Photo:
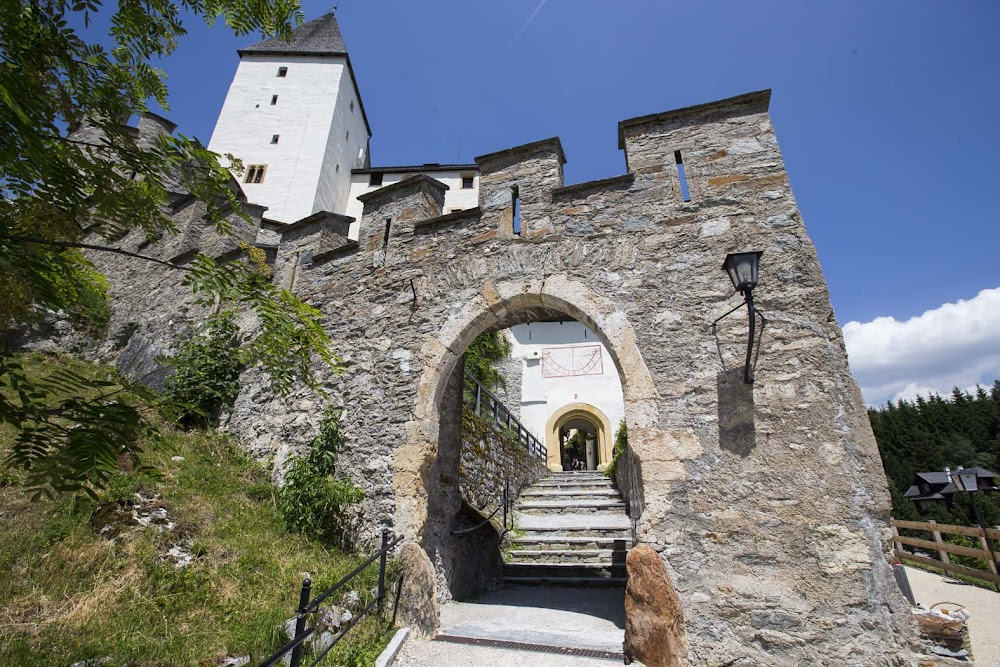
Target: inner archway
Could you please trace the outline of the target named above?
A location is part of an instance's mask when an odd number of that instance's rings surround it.
[[[604,412],[592,405],[583,402],[566,405],[553,413],[546,427],[547,464],[550,470],[571,470],[576,469],[603,470],[611,460],[612,452],[613,426]],[[593,448],[586,444],[582,457],[576,452],[567,451],[568,445],[567,441],[573,430],[593,435]],[[574,464],[574,459],[583,463],[583,469]]]
[[[583,284],[556,275],[540,280],[488,283],[449,316],[436,337],[423,344],[419,360],[423,368],[405,444],[397,449],[393,458],[398,530],[419,540],[438,573],[438,599],[471,593],[470,587],[481,582],[483,565],[491,555],[474,556],[467,541],[460,543],[452,533],[463,503],[459,486],[463,360],[465,350],[480,333],[563,316],[584,323],[604,344],[621,380],[626,418],[638,434],[653,433],[659,420],[656,390],[638,349],[634,330],[615,303]],[[609,448],[612,429],[606,418],[600,425]]]

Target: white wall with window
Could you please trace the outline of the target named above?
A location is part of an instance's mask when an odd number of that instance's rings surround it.
[[[357,239],[359,226],[363,211],[363,205],[357,198],[361,195],[398,182],[407,177],[423,174],[442,182],[450,188],[446,191],[443,214],[478,207],[479,174],[476,165],[422,165],[424,166],[374,168],[367,170],[355,170],[351,177],[351,184],[346,213],[357,221],[351,226],[350,238]]]
[[[565,320],[527,323],[513,327],[506,332],[512,343],[511,356],[522,363],[521,420],[525,427],[544,441],[547,423],[552,415],[565,406],[575,403],[585,403],[595,407],[606,415],[614,430],[624,417],[624,397],[617,368],[607,349],[593,331],[577,320]]]

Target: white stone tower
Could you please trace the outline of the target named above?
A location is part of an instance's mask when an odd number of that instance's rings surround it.
[[[239,51],[240,62],[213,133],[208,149],[223,154],[230,153],[243,161],[244,173],[237,176],[250,202],[267,207],[266,218],[289,224],[319,211],[343,214],[347,208],[352,169],[369,167],[368,147],[371,134],[345,44],[332,12],[294,29],[289,42],[275,37]]]

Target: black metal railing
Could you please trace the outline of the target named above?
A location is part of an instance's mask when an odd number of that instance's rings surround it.
[[[513,517],[509,511],[510,501],[510,495],[509,480],[505,480],[504,489],[502,500],[489,516],[475,526],[463,529],[450,531],[452,536],[463,536],[469,534],[490,523],[495,516],[502,510],[503,512],[502,518],[503,520],[502,529],[499,534],[501,538],[509,530],[513,529]]]
[[[464,379],[464,395],[466,404],[478,416],[489,420],[498,427],[506,430],[519,445],[525,447],[530,456],[535,456],[543,461],[547,460],[547,451],[545,445],[534,435],[525,428],[518,419],[514,417],[502,401],[481,385],[475,377],[466,371]]]
[[[382,531],[381,549],[373,554],[368,559],[331,587],[313,598],[310,579],[304,579],[300,592],[299,604],[296,616],[295,633],[291,640],[272,656],[260,663],[259,667],[269,667],[279,662],[290,651],[290,667],[301,667],[304,649],[304,642],[316,632],[315,627],[306,627],[309,615],[317,613],[321,603],[343,587],[375,561],[379,561],[378,585],[376,597],[365,609],[355,616],[350,621],[314,658],[308,667],[316,667],[326,656],[355,625],[374,610],[381,616],[386,590],[385,582],[388,552],[396,546],[404,538],[398,537],[390,543],[388,529]]]

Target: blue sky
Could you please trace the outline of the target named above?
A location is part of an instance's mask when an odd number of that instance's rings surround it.
[[[1000,75],[1000,2],[839,1],[835,2],[771,1],[692,2],[621,0],[510,0],[498,2],[340,0],[337,13],[373,130],[372,154],[375,165],[470,161],[476,155],[551,136],[560,136],[567,154],[567,184],[623,173],[625,167],[616,136],[617,121],[764,88],[773,88],[771,113],[799,206],[822,263],[839,321],[846,326],[853,367],[870,403],[919,390],[942,390],[1000,378],[1000,333],[987,321],[992,301],[979,292],[1000,286],[996,196],[1000,182]],[[208,140],[238,60],[235,49],[257,40],[190,22],[190,34],[164,66],[171,89],[171,117],[184,133]],[[917,371],[911,362],[890,379],[878,358],[869,380],[864,351],[852,349],[862,340],[869,350],[904,339],[919,359],[926,338],[938,336],[948,353],[928,346],[926,354],[949,359],[946,369]],[[924,333],[929,320],[978,332],[975,345],[947,342],[947,331]],[[932,316],[947,304],[961,304],[964,320]],[[329,10],[330,2],[304,2],[307,20]]]

